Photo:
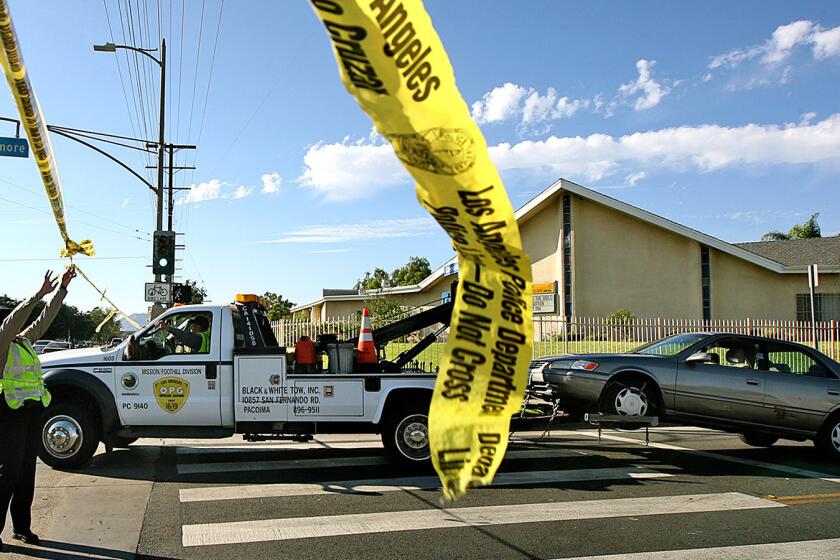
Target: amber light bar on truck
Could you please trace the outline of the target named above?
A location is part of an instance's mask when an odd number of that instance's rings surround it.
[[[256,304],[265,310],[267,310],[269,306],[268,301],[264,298],[255,294],[236,294],[235,299],[235,303],[246,304]]]

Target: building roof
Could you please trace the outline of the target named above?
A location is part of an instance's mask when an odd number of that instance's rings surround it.
[[[840,266],[840,235],[836,236],[816,238],[738,243],[734,245],[787,266],[806,266],[810,264],[817,264],[827,266]]]
[[[777,273],[803,273],[807,271],[807,265],[815,262],[829,269],[824,272],[840,272],[840,236],[815,240],[803,240],[731,244],[701,232],[564,179],[560,178],[516,211],[514,216],[520,225],[543,209],[563,191],[579,196],[672,232]],[[393,295],[418,292],[442,276],[453,273],[458,261],[456,255],[418,284],[384,289],[374,292]],[[306,309],[329,300],[333,301],[363,299],[364,295],[329,295],[325,292],[321,299],[294,307],[292,311]],[[754,246],[772,245],[776,243],[793,243],[797,241],[819,241],[806,248],[802,244],[803,255],[795,254],[799,247],[792,244],[789,249],[773,249]],[[810,260],[820,255],[820,260]]]

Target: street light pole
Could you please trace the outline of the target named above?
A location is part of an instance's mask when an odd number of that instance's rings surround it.
[[[160,100],[159,123],[159,140],[157,144],[158,156],[158,175],[156,197],[157,201],[156,222],[156,231],[163,231],[164,179],[164,158],[165,148],[164,144],[165,118],[165,85],[166,51],[165,39],[162,39],[160,50],[161,58],[158,59],[150,53],[157,49],[147,49],[126,45],[116,45],[112,42],[93,46],[94,51],[101,52],[114,52],[118,49],[132,50],[146,56],[158,64],[160,68]],[[152,319],[162,312],[162,306],[157,303],[153,306]],[[161,282],[161,274],[154,274],[155,282]]]

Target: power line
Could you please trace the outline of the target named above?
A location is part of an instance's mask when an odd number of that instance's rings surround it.
[[[66,262],[67,258],[61,257],[63,258],[0,258],[0,262],[40,262],[55,261]],[[96,256],[94,260],[148,260],[148,257],[140,256],[127,256],[105,257]]]
[[[178,92],[177,99],[178,103],[177,107],[176,126],[176,143],[180,143],[180,122],[181,104],[182,82],[183,55],[184,33],[185,9],[185,0],[182,0],[181,29],[179,40],[179,54],[178,77]]]
[[[128,53],[124,51],[123,54],[127,71],[127,75],[129,83],[129,90],[131,91],[137,125],[137,130],[135,133],[138,137],[143,130],[148,138],[148,132],[145,121],[141,121],[139,105],[134,85]],[[125,27],[120,0],[117,0],[117,6],[120,18],[120,30],[122,34],[122,39],[121,43],[127,44]],[[148,165],[151,161],[149,154],[145,154],[141,159],[141,163]],[[121,77],[121,86],[122,84],[122,75],[119,62],[119,53],[115,57]],[[146,177],[150,180],[150,176],[147,170]],[[129,110],[129,117],[131,121],[131,113]],[[126,90],[124,84],[122,89]],[[107,12],[107,4],[106,6],[106,14]]]
[[[114,57],[117,66],[120,83],[126,105],[126,107],[129,117],[132,133],[136,136],[138,135],[135,127],[127,97],[124,81],[119,62],[119,57]],[[111,38],[111,42],[115,42],[109,13],[106,0],[103,0],[103,4],[109,29],[109,34]]]
[[[150,233],[139,229],[130,227],[123,224],[98,215],[74,205],[67,205],[68,207],[80,212],[87,214],[100,220],[106,221],[140,234],[150,236]],[[45,193],[41,193],[10,181],[0,178],[2,182],[19,189],[39,197],[40,198],[48,198]]]
[[[221,0],[217,26],[214,43],[206,91],[202,113],[196,145],[200,145],[206,113],[207,106],[207,102],[210,96],[214,66],[217,49],[218,41],[222,19],[224,4],[224,0]]]
[[[147,243],[149,239],[135,236],[93,224],[76,219],[75,222],[116,234],[121,235],[142,241]],[[30,206],[2,197],[0,197],[0,200],[41,213],[52,215],[52,211],[47,211],[42,209]]]
[[[188,142],[191,136],[192,125],[194,110],[194,106],[198,72],[199,68],[201,46],[202,40],[204,15],[205,11],[206,1],[202,0],[202,8],[200,18],[200,23],[198,41],[196,52],[196,59],[192,93],[190,108],[190,114],[187,137]]]
[[[223,14],[224,0],[221,0],[215,35],[213,43],[213,50],[211,58],[210,67],[208,74],[207,86],[205,92],[204,101],[197,139],[195,145],[200,146],[201,139],[203,132],[208,102],[210,95],[212,83],[212,78],[214,69],[218,43]],[[187,203],[186,215],[186,222],[188,225],[192,204]],[[198,151],[196,151],[193,157],[193,165],[194,167],[198,156]],[[194,183],[194,174],[192,174],[190,183]],[[186,226],[182,225],[182,229],[186,231]],[[184,211],[182,206],[182,223]]]
[[[131,49],[131,55],[134,60],[134,70],[136,81],[139,101],[143,123],[145,136],[149,138],[149,122],[146,116],[146,108],[143,91],[142,82],[140,78],[139,61],[137,51]],[[129,39],[128,44],[136,49],[137,47],[134,36],[133,17],[131,6],[131,0],[126,0],[127,4],[127,22],[129,29]]]

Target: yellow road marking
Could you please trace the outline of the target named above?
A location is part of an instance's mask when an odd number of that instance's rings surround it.
[[[795,505],[818,504],[831,503],[840,502],[840,493],[822,493],[820,494],[794,495],[788,496],[767,496],[767,499],[788,505]]]

